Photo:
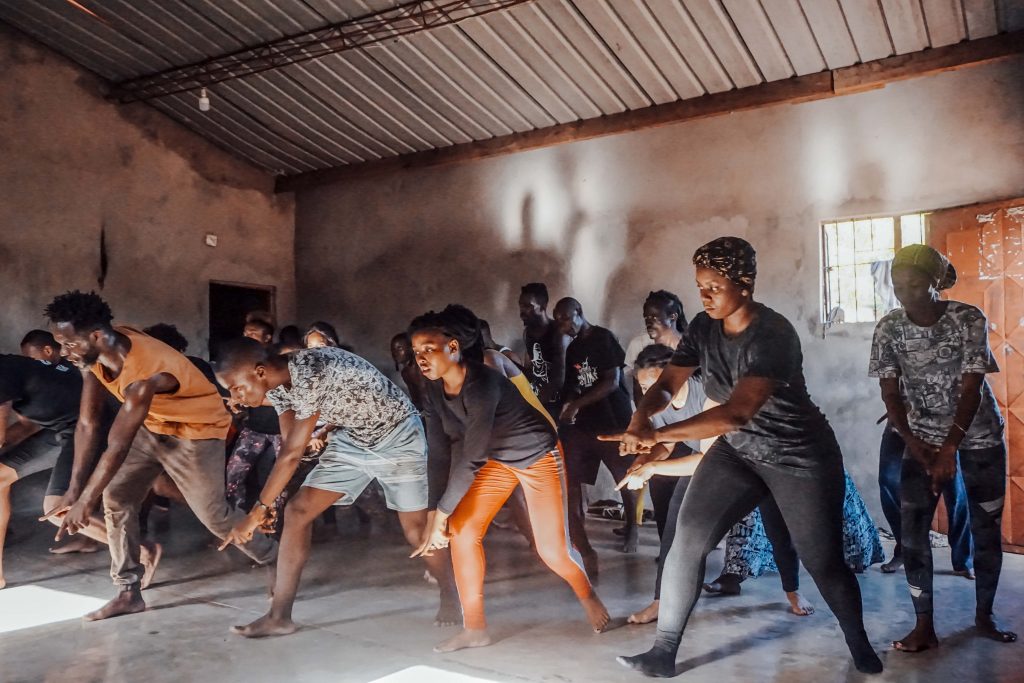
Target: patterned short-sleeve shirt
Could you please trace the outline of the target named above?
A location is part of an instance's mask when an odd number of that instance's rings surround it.
[[[293,411],[297,419],[305,419],[319,411],[321,421],[345,430],[354,443],[369,447],[375,446],[405,420],[416,413],[416,409],[404,392],[365,359],[339,348],[322,347],[302,350],[291,355],[288,364],[292,387],[281,386],[267,392],[267,397],[278,413]]]
[[[893,311],[882,318],[875,327],[868,375],[880,378],[901,378],[902,389],[908,408],[908,422],[914,433],[930,444],[941,445],[951,429],[960,396],[964,374],[986,374],[1000,371],[988,343],[988,322],[983,312],[975,306],[956,301],[949,301],[945,312],[933,326],[921,327],[913,323],[902,308]],[[965,451],[1002,445],[1003,421],[989,384],[985,380],[982,387],[982,401],[961,445]]]

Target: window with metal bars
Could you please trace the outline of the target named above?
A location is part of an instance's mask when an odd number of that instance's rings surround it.
[[[828,325],[839,323],[874,322],[898,306],[891,286],[891,262],[897,249],[911,244],[926,243],[927,213],[913,213],[827,221],[822,223],[823,296],[822,301],[822,322]]]

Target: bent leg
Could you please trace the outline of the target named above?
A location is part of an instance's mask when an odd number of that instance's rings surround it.
[[[1006,455],[1005,445],[992,448],[961,451],[964,478],[970,507],[970,516],[975,545],[975,568],[977,576],[976,593],[976,625],[983,636],[1002,642],[1014,642],[1017,638],[1015,633],[999,628],[993,617],[994,600],[1002,567],[1001,522],[1005,499]]]
[[[618,661],[628,667],[653,676],[671,676],[675,674],[675,656],[687,622],[701,590],[707,555],[735,522],[752,510],[768,491],[764,483],[730,445],[719,439],[709,450],[695,471],[679,511],[674,539],[665,557],[658,628],[654,646],[646,653],[632,657],[619,657]]]
[[[856,666],[861,672],[880,672],[882,666],[865,633],[860,588],[855,575],[846,563],[843,548],[843,507],[845,496],[845,481],[841,453],[836,445],[824,452],[812,471],[791,471],[784,467],[757,462],[754,467],[768,485],[789,530],[795,547],[824,599],[837,618]]]
[[[288,504],[288,514],[285,519],[280,548],[271,607],[269,613],[245,626],[236,626],[231,629],[236,634],[251,638],[275,635],[286,635],[295,631],[297,627],[292,620],[292,611],[303,568],[309,557],[313,521],[325,510],[329,508],[341,497],[340,493],[302,486],[299,492]]]
[[[960,462],[960,455],[958,455],[956,472],[954,478],[946,484],[942,493],[946,508],[948,524],[948,534],[953,570],[959,572],[969,572],[973,567],[974,544],[971,529],[971,516],[967,492]]]
[[[224,495],[225,476],[223,463],[224,441],[219,439],[190,440],[171,437],[162,437],[156,454],[167,474],[180,491],[185,501],[198,518],[216,537],[223,539],[245,514],[240,510],[230,508]],[[256,531],[250,541],[237,547],[259,565],[266,565],[274,560],[278,544],[262,533]]]
[[[593,629],[599,633],[608,625],[608,612],[595,594],[582,562],[582,558],[569,542],[567,510],[568,500],[565,488],[564,464],[561,453],[556,451],[545,456],[525,470],[513,470],[522,486],[535,533],[538,553],[547,566],[569,584],[585,611]]]

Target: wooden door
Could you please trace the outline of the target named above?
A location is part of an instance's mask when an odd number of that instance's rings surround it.
[[[1002,371],[988,377],[1006,424],[1006,438],[1009,456],[1006,500],[1003,522],[1003,542],[1006,550],[1024,554],[1024,243],[1024,199],[936,211],[928,219],[929,242],[948,256],[958,271],[958,284],[947,292],[948,297],[975,305],[984,311],[989,320],[990,345]]]

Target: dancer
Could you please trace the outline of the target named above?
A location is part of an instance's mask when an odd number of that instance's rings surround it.
[[[650,291],[644,302],[642,311],[646,332],[635,337],[628,345],[625,352],[625,365],[630,376],[630,386],[634,400],[639,400],[643,390],[638,386],[636,378],[636,362],[641,350],[658,343],[671,349],[676,348],[686,327],[686,321],[681,300],[674,294],[666,290]]]
[[[906,444],[887,420],[880,444],[878,482],[882,509],[896,543],[891,559],[880,567],[883,573],[895,573],[903,567],[902,543],[901,488],[901,473]],[[958,457],[955,476],[943,486],[942,494],[946,507],[950,553],[954,575],[974,581],[973,562],[973,540],[970,529],[970,516],[965,485]]]
[[[675,676],[675,658],[685,625],[700,593],[706,557],[732,525],[770,494],[786,519],[796,547],[823,597],[840,623],[858,671],[877,673],[883,668],[864,631],[859,584],[843,559],[842,534],[843,473],[841,452],[827,420],[808,395],[802,369],[802,355],[796,331],[784,317],[753,300],[756,266],[755,250],[742,238],[722,237],[699,248],[694,255],[697,283],[705,310],[693,319],[670,365],[643,399],[622,439],[623,452],[639,452],[657,444],[718,437],[696,469],[679,512],[675,536],[664,562],[663,590],[656,642],[646,654],[617,658],[621,664],[650,676]],[[720,405],[687,420],[655,430],[649,419],[665,408],[684,383],[699,367],[707,394]]]
[[[72,367],[65,362],[60,354],[60,346],[49,331],[35,329],[27,333],[20,343],[20,351],[22,356],[53,365],[62,365],[67,368]]]
[[[434,648],[438,653],[491,644],[484,614],[484,584],[485,562],[482,540],[492,519],[516,487],[522,485],[536,537],[537,550],[546,565],[572,586],[595,632],[603,631],[609,619],[566,535],[566,499],[562,460],[554,428],[502,375],[484,365],[478,319],[465,307],[449,306],[440,313],[431,312],[412,320],[409,331],[418,364],[428,381],[425,417],[430,453],[430,504],[434,511],[427,533],[413,556],[427,555],[450,544],[463,615],[463,631]]]
[[[602,461],[617,481],[622,480],[629,464],[619,456],[617,445],[598,440],[598,435],[620,432],[627,426],[630,416],[630,403],[622,372],[625,353],[610,330],[589,323],[585,317],[580,303],[573,298],[563,298],[554,307],[554,318],[560,332],[574,339],[566,351],[563,397],[565,401],[560,416],[560,435],[566,452],[569,487],[570,534],[573,542],[582,554],[592,580],[598,570],[597,556],[586,535],[582,502],[582,484],[595,484]],[[621,493],[625,524],[622,552],[635,553],[640,539],[636,513],[638,497],[634,491],[623,489]]]
[[[389,344],[395,369],[400,375],[405,385],[409,396],[415,407],[419,410],[423,410],[426,381],[416,363],[408,333],[402,332],[394,336]]]
[[[74,453],[74,435],[78,417],[82,385],[81,374],[65,364],[55,365],[25,357],[2,354],[0,358],[0,590],[6,585],[3,563],[3,548],[11,515],[10,487],[17,481],[37,472],[52,470],[43,501],[43,512],[59,508],[60,499],[69,491]],[[88,553],[98,546],[77,548]],[[102,523],[97,519],[93,528],[102,529]],[[52,518],[58,526],[61,520]],[[106,540],[101,533],[99,540]]]
[[[334,347],[341,347],[340,340],[337,331],[330,323],[319,321],[311,324],[302,338],[302,343],[301,348],[318,348],[327,346]]]
[[[988,343],[988,321],[981,310],[964,302],[940,300],[938,292],[955,284],[955,271],[942,254],[925,245],[911,245],[897,252],[891,265],[894,291],[902,306],[885,316],[876,324],[868,374],[878,378],[889,421],[906,444],[902,467],[902,536],[904,565],[917,619],[914,630],[892,645],[899,651],[918,652],[938,646],[933,619],[933,568],[928,533],[939,493],[955,473],[958,455],[963,469],[975,548],[976,596],[976,626],[980,634],[999,642],[1014,642],[1016,634],[999,626],[992,613],[1002,563],[1001,520],[1004,502],[1007,452],[1003,437],[1004,423],[985,375],[999,370]]]
[[[280,495],[297,468],[319,418],[337,428],[330,434],[326,448],[294,498],[287,505],[270,612],[247,625],[232,627],[232,632],[249,638],[293,633],[298,628],[291,615],[303,568],[309,556],[313,520],[333,505],[351,505],[375,478],[382,487],[388,507],[396,511],[407,541],[414,547],[420,546],[428,522],[426,440],[420,418],[405,394],[365,359],[339,348],[328,347],[307,349],[285,356],[245,338],[224,342],[214,367],[221,383],[230,390],[233,401],[253,407],[269,400],[280,416],[283,446],[253,510],[230,531],[224,544],[249,540],[256,529],[273,522],[270,503]],[[451,575],[450,561],[446,552],[427,558],[428,569],[441,585],[441,607],[435,620],[436,626],[458,623],[458,601]]]
[[[572,338],[561,333],[553,320],[548,316],[547,309],[549,297],[546,285],[534,282],[522,286],[518,302],[520,318],[524,325],[523,339],[525,348],[525,360],[524,371],[534,391],[550,414],[557,420],[561,410],[561,393],[563,386],[565,367],[565,352]]]
[[[648,482],[661,542],[654,600],[646,607],[628,617],[628,623],[645,624],[657,619],[660,606],[661,582],[665,556],[674,538],[676,519],[691,476],[713,439],[675,444],[658,444],[648,453],[635,457],[627,477],[618,485],[640,490]],[[738,594],[743,570],[762,572],[778,570],[791,612],[799,617],[813,614],[814,608],[799,592],[799,562],[787,528],[771,496],[761,502],[769,522],[763,524],[759,508],[752,512],[733,528],[729,538],[741,525],[750,524],[755,531],[740,548],[747,553],[759,551],[752,559],[757,561],[741,568],[733,589],[727,578],[719,577],[717,585],[704,584],[704,589],[725,595]],[[665,409],[651,418],[652,426],[658,429],[684,420],[718,404],[706,398],[699,375],[691,376]],[[643,348],[636,361],[636,375],[642,396],[655,384],[672,357],[674,349],[658,344]],[[729,569],[729,547],[727,543],[727,569]],[[734,569],[742,565],[734,561]],[[748,559],[742,553],[738,559]]]
[[[165,470],[202,523],[216,535],[224,539],[234,519],[224,497],[224,448],[230,417],[218,393],[194,365],[180,353],[130,326],[112,326],[113,315],[107,303],[94,292],[84,293],[76,290],[56,297],[44,310],[65,357],[84,372],[79,422],[76,431],[72,487],[57,514],[64,514],[57,537],[89,529],[92,513],[102,500],[111,557],[111,575],[120,592],[109,603],[83,617],[92,621],[145,610],[140,585],[149,581],[160,559],[161,547],[156,544],[146,566],[141,557],[138,511],[158,474]],[[106,446],[92,470],[98,440],[97,425],[104,403],[104,388],[122,402],[109,433]],[[239,548],[262,566],[274,560],[277,544],[261,534]]]

